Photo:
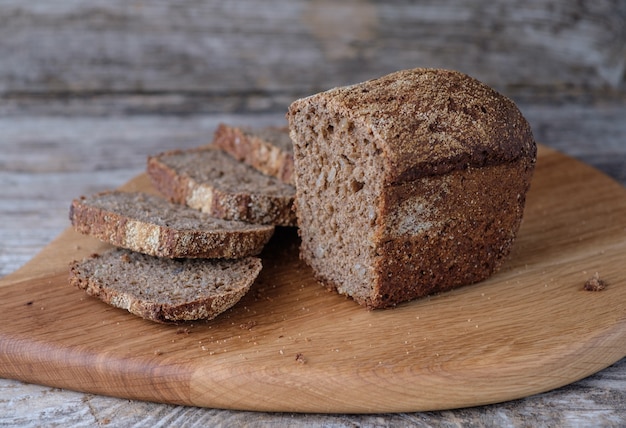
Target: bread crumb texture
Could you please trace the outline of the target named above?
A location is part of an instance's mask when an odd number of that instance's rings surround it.
[[[596,272],[593,276],[586,281],[584,285],[584,290],[589,291],[600,291],[604,290],[607,286],[606,282],[600,278],[599,273]]]
[[[266,175],[238,160],[214,146],[205,146],[197,149],[169,151],[149,158],[147,171],[155,188],[168,197],[171,201],[187,205],[218,218],[242,221],[258,224],[268,224],[284,226],[294,226],[296,220],[293,205],[295,187],[276,178]]]
[[[267,175],[275,177],[286,183],[293,184],[293,147],[287,127],[264,127],[260,128],[236,127],[221,123],[216,130],[213,144],[228,153],[236,159]]]
[[[159,322],[183,321],[201,319],[211,319],[228,309],[238,302],[249,289],[261,270],[261,259],[254,257],[233,260],[201,259],[170,259],[154,257],[123,249],[113,249],[96,257],[92,257],[72,263],[70,267],[70,284],[82,289],[89,294],[113,306],[124,309],[143,318]]]
[[[526,196],[536,159],[536,146],[530,127],[513,102],[477,80],[456,71],[412,68],[358,84],[330,90],[293,102],[287,115],[294,148],[296,198],[299,232],[302,239],[301,256],[313,269],[318,279],[326,285],[370,308],[390,307],[404,301],[482,280],[494,272],[508,255],[521,221]]]
[[[137,192],[108,191],[74,200],[70,209],[70,217],[73,227],[79,232],[92,236],[116,246],[154,256],[176,258],[188,257],[197,258],[238,258],[259,254],[274,232],[274,225],[255,225],[239,221],[219,219],[181,204],[172,203],[158,196]]]

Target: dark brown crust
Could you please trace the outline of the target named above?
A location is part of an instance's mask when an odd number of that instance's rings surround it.
[[[536,148],[530,127],[513,102],[477,80],[457,71],[418,68],[400,71],[355,85],[332,89],[294,102],[289,109],[288,118],[314,104],[325,105],[325,108],[349,119],[355,127],[368,130],[374,138],[386,145],[384,154],[388,163],[385,184],[395,184],[414,180],[427,175],[438,175],[469,167],[480,167],[512,162],[520,158],[536,158]]]
[[[82,197],[73,201],[70,207],[69,217],[75,230],[83,234],[89,235],[116,246],[158,257],[179,258],[240,258],[260,253],[273,234],[273,227],[269,226],[265,227],[261,226],[254,230],[218,230],[214,231],[185,229],[181,230],[136,220],[129,216],[88,205]]]
[[[263,173],[277,178],[288,184],[294,184],[293,179],[293,172],[294,168],[293,153],[285,151],[268,140],[254,134],[254,132],[231,126],[221,123],[216,130],[214,138],[213,144],[225,151],[238,160],[249,165]],[[268,127],[267,131],[288,133],[288,128],[278,128]]]
[[[459,181],[467,181],[469,185],[460,191],[452,194],[443,206],[446,210],[438,214],[455,219],[449,223],[453,228],[438,229],[426,237],[402,240],[381,237],[378,249],[378,280],[372,287],[372,292],[366,297],[350,296],[353,300],[369,309],[379,309],[393,307],[400,303],[482,281],[498,270],[510,252],[523,216],[525,197],[533,170],[534,162],[524,159],[513,164],[486,168],[499,171],[494,173],[488,172],[482,180],[474,175],[470,178],[466,171],[452,173],[459,176]],[[436,182],[428,184],[419,181],[414,184],[407,184],[397,187],[386,195],[386,205],[397,204],[398,200],[416,192],[437,192],[439,188]],[[314,271],[315,278],[327,289],[337,291],[338,285],[324,276],[322,272]],[[461,202],[469,193],[483,197],[474,201],[473,211]],[[499,198],[500,188],[493,187],[494,179],[506,193],[520,195],[519,199]],[[311,254],[301,252],[300,256],[307,264]],[[491,222],[492,218],[498,218],[498,225]],[[450,236],[459,237],[451,241]]]
[[[281,226],[296,226],[296,216],[293,207],[293,197],[288,198],[276,197],[270,195],[241,193],[225,193],[214,187],[209,183],[198,183],[183,171],[176,171],[161,160],[169,155],[176,155],[192,153],[196,151],[206,150],[206,148],[184,150],[175,150],[148,157],[147,172],[155,188],[173,202],[184,204],[200,210],[218,218],[243,221],[256,224],[269,224]],[[199,191],[207,193],[207,198],[201,201],[193,198],[193,193]]]
[[[378,259],[378,279],[368,300],[359,302],[373,309],[394,306],[401,302],[475,283],[488,278],[500,267],[510,252],[522,219],[526,193],[534,164],[525,158],[514,163],[452,172],[449,186],[455,190],[447,193],[437,214],[442,223],[427,233],[408,239],[381,237],[377,251],[381,255]],[[390,190],[386,195],[386,203],[392,205],[399,202],[393,200],[407,197],[412,194],[441,192],[437,178],[427,178]]]
[[[526,195],[536,161],[536,145],[529,126],[513,102],[476,80],[460,73],[446,70],[415,69],[402,71],[356,85],[334,89],[296,101],[289,107],[288,118],[296,151],[296,182],[312,183],[304,164],[302,174],[298,170],[300,159],[328,166],[337,160],[333,158],[315,159],[316,137],[332,144],[348,137],[347,146],[355,141],[376,149],[381,174],[367,178],[376,182],[368,187],[381,189],[375,196],[375,223],[370,226],[363,222],[362,242],[358,237],[348,242],[344,238],[355,234],[344,233],[342,248],[372,248],[371,280],[364,285],[339,279],[334,270],[325,268],[325,250],[332,243],[318,240],[315,233],[308,230],[310,219],[299,218],[302,241],[301,258],[314,268],[316,278],[328,288],[339,290],[370,309],[392,307],[402,302],[483,280],[495,272],[509,254],[522,219]],[[314,208],[324,209],[323,202],[312,200],[317,190],[312,186],[305,189],[299,187],[296,203],[313,208],[306,214],[315,218]],[[332,257],[341,258],[341,251],[335,251]],[[319,256],[314,253],[317,247],[322,248]]]

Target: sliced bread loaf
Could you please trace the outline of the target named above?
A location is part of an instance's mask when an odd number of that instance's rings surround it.
[[[155,188],[174,202],[184,204],[219,218],[244,221],[259,224],[268,224],[284,226],[294,226],[296,221],[293,206],[295,188],[274,177],[268,176],[241,162],[214,146],[206,146],[196,149],[172,151],[149,157],[147,171]]]
[[[369,81],[316,94],[292,103],[288,115],[294,148],[296,199],[302,256],[323,283],[371,308],[392,306],[401,302],[485,279],[499,267],[509,253],[521,221],[536,157],[536,145],[529,125],[512,101],[480,82],[459,72],[431,69],[414,69],[401,71]]]
[[[249,289],[261,270],[262,266],[260,258],[250,257],[234,260],[178,259],[158,258],[123,249],[114,249],[100,255],[74,262],[70,266],[69,283],[110,305],[127,310],[140,317],[162,323],[214,318],[237,303]]]
[[[222,123],[217,127],[213,144],[225,151],[238,160],[243,162],[263,173],[277,178],[289,184],[293,184],[293,146],[287,127],[242,128],[230,126]]]
[[[274,227],[270,225],[255,225],[238,221],[231,221],[214,218],[195,209],[179,204],[175,204],[157,196],[135,192],[131,193],[116,191],[111,191],[73,200],[70,209],[70,219],[74,228],[81,233],[90,235],[116,246],[129,249],[154,256],[176,258],[239,258],[259,254],[274,232]]]

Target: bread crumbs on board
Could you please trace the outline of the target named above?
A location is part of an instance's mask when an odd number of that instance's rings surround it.
[[[593,276],[586,281],[584,285],[584,290],[589,291],[601,291],[605,289],[607,285],[605,281],[601,279],[598,272],[596,272]]]
[[[239,327],[240,329],[247,330],[252,330],[257,324],[257,322],[253,320],[252,320],[245,323],[240,324]]]

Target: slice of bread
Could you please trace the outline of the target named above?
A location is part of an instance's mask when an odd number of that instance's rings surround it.
[[[164,323],[214,318],[233,306],[246,294],[261,270],[262,266],[260,258],[250,257],[236,260],[200,259],[175,259],[159,258],[119,248],[79,261],[74,261],[70,266],[69,283],[110,305],[127,310],[133,314],[148,320]]]
[[[118,191],[111,191],[73,200],[70,209],[70,219],[75,230],[81,233],[93,236],[110,244],[154,256],[174,258],[239,258],[259,254],[274,232],[274,227],[270,225],[255,225],[247,223],[213,218],[207,214],[186,206],[172,203],[157,196],[137,192],[129,193]]]
[[[222,123],[218,127],[215,133],[213,144],[225,151],[236,159],[249,165],[263,173],[277,178],[289,184],[293,184],[293,146],[287,127],[240,128],[227,125]]]
[[[268,176],[241,162],[214,146],[206,146],[198,148],[185,150],[176,150],[149,157],[147,169],[148,174],[155,188],[174,202],[184,204],[219,218],[244,221],[259,224],[269,224],[283,226],[295,226],[296,220],[293,203],[296,188],[274,177]]]

